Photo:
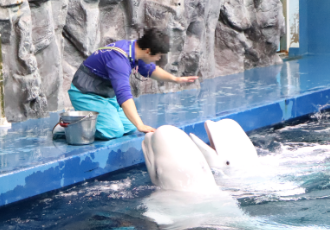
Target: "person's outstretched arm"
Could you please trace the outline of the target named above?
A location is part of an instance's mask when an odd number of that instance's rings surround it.
[[[122,103],[122,105],[121,106],[126,116],[137,128],[140,132],[148,133],[150,132],[154,132],[155,130],[155,129],[149,126],[145,125],[144,124],[141,119],[137,111],[134,100],[131,98]]]
[[[196,79],[198,79],[198,76],[177,77],[169,73],[158,66],[157,65],[155,69],[152,73],[151,78],[156,79],[154,80],[162,81],[178,83],[184,83],[195,82]]]
[[[118,55],[114,58],[108,62],[106,66],[109,78],[116,95],[118,104],[121,106],[126,116],[136,127],[140,132],[144,132],[146,133],[155,131],[155,129],[149,126],[144,125],[138,113],[131,93],[131,89],[129,81],[130,70],[130,66],[125,67],[123,64],[128,63],[125,57],[120,54],[115,53],[112,55]]]

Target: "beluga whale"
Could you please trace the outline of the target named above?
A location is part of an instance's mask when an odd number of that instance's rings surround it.
[[[168,125],[160,126],[154,133],[147,133],[142,143],[142,147],[148,172],[153,184],[160,188],[155,190],[152,194],[142,200],[141,204],[145,209],[143,215],[155,221],[163,229],[168,229],[179,230],[200,227],[206,224],[210,224],[214,223],[218,226],[226,223],[226,220],[230,220],[234,219],[233,224],[236,225],[236,219],[240,221],[246,220],[245,214],[238,206],[237,200],[233,199],[227,191],[224,191],[218,187],[210,167],[202,152],[189,136],[188,134],[176,127]]]
[[[163,229],[181,230],[201,227],[216,226],[223,227],[230,226],[241,229],[256,229],[257,223],[241,210],[237,200],[233,198],[229,191],[233,188],[235,192],[244,191],[251,183],[245,186],[244,182],[256,173],[249,174],[253,170],[253,166],[259,164],[256,150],[246,133],[235,120],[224,119],[217,122],[205,121],[205,127],[209,140],[210,146],[193,134],[189,135],[177,127],[166,125],[160,127],[153,133],[146,133],[142,146],[146,166],[153,184],[160,188],[142,200],[141,205],[144,209],[143,215],[153,220]],[[223,172],[220,178],[216,177],[218,171]],[[213,172],[211,169],[221,169]]]
[[[198,147],[186,133],[178,128],[170,125],[165,125],[158,128],[155,132],[146,134],[142,146],[145,161],[152,183],[161,188],[167,190],[190,192],[198,192],[207,193],[218,190],[216,183],[211,170],[206,160]]]
[[[203,154],[210,167],[214,169],[215,168],[223,170],[229,169],[233,169],[250,168],[258,164],[258,156],[255,148],[251,141],[242,128],[237,122],[231,119],[222,119],[222,120],[215,122],[209,120],[204,123],[204,126],[207,133],[209,139],[210,145],[207,144],[200,139],[195,135],[191,133],[190,136],[191,138],[201,151]]]

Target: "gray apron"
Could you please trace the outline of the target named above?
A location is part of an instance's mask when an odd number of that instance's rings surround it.
[[[90,69],[83,64],[82,63],[76,72],[73,78],[72,83],[77,89],[83,93],[90,93],[94,94],[108,98],[114,97],[115,93],[111,83],[110,80],[106,80],[90,71]]]
[[[83,64],[81,64],[81,65],[76,72],[73,78],[72,83],[73,85],[83,93],[90,93],[102,96],[108,98],[114,97],[115,93],[111,84],[110,80],[104,79],[101,77],[95,74],[87,67]],[[117,47],[104,47],[97,49],[100,50],[113,50],[118,52],[122,54],[132,62],[132,41],[130,44],[129,51],[129,55],[125,54],[127,53],[121,49]]]

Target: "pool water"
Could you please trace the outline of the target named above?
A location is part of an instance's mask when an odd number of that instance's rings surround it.
[[[187,229],[203,230],[210,229],[330,229],[330,117],[330,113],[318,113],[305,123],[292,126],[286,126],[280,129],[271,128],[252,132],[249,135],[258,152],[259,158],[259,166],[242,170],[227,172],[227,177],[215,170],[214,175],[219,187],[219,193],[208,195],[200,195],[161,190],[152,185],[144,164],[120,172],[114,173],[59,191],[40,196],[36,198],[14,204],[0,209],[0,229],[37,229],[104,230]]]

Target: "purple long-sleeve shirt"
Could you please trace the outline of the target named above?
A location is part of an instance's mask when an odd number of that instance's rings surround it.
[[[129,59],[119,52],[114,50],[100,50],[96,51],[91,55],[84,61],[84,65],[90,69],[93,73],[105,79],[110,80],[119,104],[121,106],[124,102],[133,97],[131,93],[131,89],[129,81],[129,77],[132,69],[138,66],[138,71],[142,76],[146,77],[151,76],[152,72],[155,70],[156,66],[154,63],[147,64],[140,59],[136,64],[135,57],[135,41],[122,40],[110,44],[106,46],[114,46],[119,48],[126,52],[129,57],[130,51],[130,43],[131,45],[131,59]]]

